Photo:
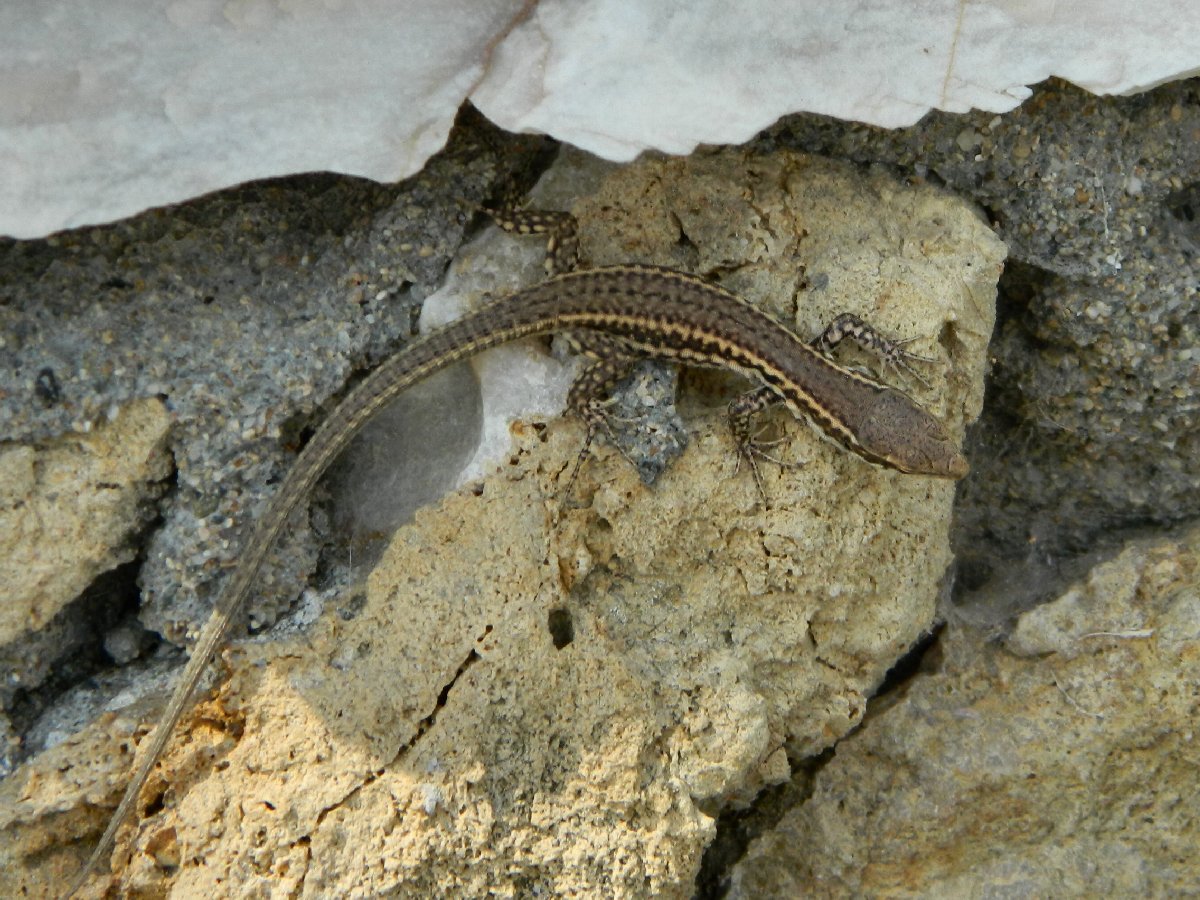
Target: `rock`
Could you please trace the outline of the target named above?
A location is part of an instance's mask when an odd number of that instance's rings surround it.
[[[159,399],[135,400],[117,411],[111,420],[89,431],[31,443],[0,443],[0,579],[5,599],[0,605],[0,659],[6,678],[0,692],[6,697],[19,687],[35,688],[64,644],[56,619],[97,577],[136,557],[143,531],[156,514],[156,503],[173,468],[167,448],[171,417]]]
[[[783,11],[774,0],[743,1],[734,13],[721,0],[675,3],[450,2],[238,3],[192,0],[140,4],[121,15],[83,14],[68,0],[45,0],[37,5],[8,5],[0,19],[0,71],[5,85],[0,109],[0,234],[28,237],[109,220],[247,181],[312,171],[331,171],[391,182],[412,174],[443,145],[458,108],[468,99],[510,132],[543,132],[609,159],[627,161],[646,149],[688,154],[700,143],[740,143],[784,114],[806,111],[890,127],[912,124],[930,110],[1006,112],[1029,96],[1029,86],[1055,74],[1096,93],[1134,93],[1197,70],[1200,7],[1188,0],[1149,0],[1134,6],[1114,0],[1091,0],[1086,16],[1067,6],[981,0],[969,6],[902,2],[802,3]]]
[[[1189,892],[1200,879],[1194,850],[1200,843],[1200,824],[1192,801],[1200,754],[1194,728],[1200,712],[1195,686],[1200,677],[1200,527],[1133,541],[1055,599],[1022,615],[1004,645],[952,620],[941,638],[943,659],[838,746],[835,756],[818,772],[811,795],[785,815],[777,827],[759,838],[735,871],[731,897],[792,896],[1171,896]]]

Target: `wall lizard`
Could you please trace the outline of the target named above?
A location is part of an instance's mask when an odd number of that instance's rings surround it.
[[[956,479],[967,475],[968,464],[939,421],[903,392],[832,361],[826,354],[847,337],[880,354],[886,363],[907,368],[903,342],[887,340],[853,315],[841,315],[811,344],[739,297],[700,278],[670,269],[645,265],[621,265],[571,271],[576,254],[573,217],[563,213],[492,213],[503,229],[522,234],[548,233],[547,280],[491,303],[409,344],[368,375],[327,417],[302,451],[257,525],[199,637],[162,716],[144,747],[125,791],[100,840],[66,896],[75,894],[108,850],[190,702],[193,691],[251,591],[256,575],[290,516],[332,462],[375,413],[408,388],[444,368],[493,347],[530,336],[563,333],[596,360],[583,370],[569,393],[568,405],[589,426],[582,459],[597,429],[606,425],[601,399],[637,359],[649,357],[685,365],[725,369],[743,376],[756,386],[730,403],[730,419],[739,452],[754,467],[755,457],[764,455],[750,433],[754,415],[781,402],[798,418],[808,418],[828,437],[868,462],[910,474]]]

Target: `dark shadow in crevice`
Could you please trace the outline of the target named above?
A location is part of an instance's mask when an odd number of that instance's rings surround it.
[[[718,817],[715,837],[705,851],[697,878],[693,896],[698,900],[721,900],[729,893],[733,869],[744,856],[751,843],[759,836],[774,829],[786,814],[811,796],[816,775],[834,756],[834,750],[830,749],[818,755],[806,758],[793,766],[791,778],[786,782],[764,789],[747,809],[723,811]]]
[[[73,601],[57,613],[37,634],[36,643],[24,639],[0,650],[0,669],[24,674],[25,684],[3,693],[4,709],[15,732],[25,738],[32,727],[63,695],[85,681],[117,664],[145,654],[158,641],[155,636],[141,628],[137,621],[139,591],[136,582],[141,560],[134,560],[101,574]],[[122,659],[114,659],[106,645],[106,639],[117,640],[113,635],[119,625],[121,629]],[[23,650],[29,650],[29,656],[18,660]]]

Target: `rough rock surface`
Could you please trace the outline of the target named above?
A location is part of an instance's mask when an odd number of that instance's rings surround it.
[[[1195,889],[1200,828],[1194,792],[1200,752],[1195,730],[1200,711],[1200,527],[1134,541],[1052,601],[1023,614],[1003,645],[951,618],[941,642],[941,661],[865,722],[818,773],[810,795],[756,842],[736,870],[730,897],[803,896],[833,897],[1180,896]]]
[[[126,561],[136,553],[136,537],[152,516],[162,482],[170,473],[170,457],[165,453],[170,419],[161,401],[150,399],[135,402],[118,412],[114,419],[87,433],[55,439],[40,445],[0,443],[0,581],[5,591],[5,602],[0,607],[0,646],[7,645],[44,626],[100,573]]]
[[[1190,79],[1131,98],[1095,98],[1060,82],[1045,85],[1026,103],[1009,114],[932,115],[913,128],[890,132],[813,117],[790,117],[762,138],[766,146],[790,146],[873,164],[885,164],[938,181],[983,207],[1012,254],[1001,282],[1000,322],[994,342],[988,409],[972,444],[975,472],[964,484],[960,504],[961,540],[986,578],[989,556],[1034,554],[1047,559],[1092,548],[1096,539],[1121,527],[1176,523],[1200,515],[1200,222],[1196,215],[1200,180],[1200,79]]]
[[[561,496],[583,432],[568,420],[514,426],[515,448],[498,472],[423,512],[398,534],[364,589],[306,606],[306,630],[237,644],[225,657],[232,676],[191,715],[148,790],[149,812],[122,841],[113,861],[123,890],[219,893],[229,888],[326,896],[350,893],[528,893],[688,896],[717,812],[788,776],[785,752],[802,756],[828,747],[855,725],[888,667],[930,626],[946,569],[952,483],[880,470],[838,450],[784,415],[771,420],[784,439],[777,452],[804,467],[765,472],[771,509],[763,511],[748,473],[735,478],[723,406],[738,388],[729,377],[702,373],[685,376],[680,409],[691,430],[690,448],[651,490],[619,454],[603,448],[584,466],[568,502]],[[576,207],[591,262],[644,260],[711,275],[805,333],[816,333],[837,311],[857,312],[933,359],[910,389],[958,433],[980,410],[985,349],[1003,246],[969,208],[943,193],[803,155],[726,152],[645,163],[618,172]],[[154,720],[144,704],[115,711],[6,781],[6,894],[48,882],[77,866],[83,847],[62,842],[96,833],[120,790],[134,745]]]
[[[169,446],[170,415],[158,399],[142,399],[120,408],[114,418],[85,434],[76,434],[30,443],[0,442],[0,645],[0,695],[7,710],[16,692],[38,687],[63,656],[77,651],[79,643],[94,637],[69,621],[68,608],[98,577],[137,557],[144,531],[157,514],[157,504],[172,469]]]

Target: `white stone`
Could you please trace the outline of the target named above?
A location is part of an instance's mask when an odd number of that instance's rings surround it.
[[[659,0],[547,0],[528,6],[516,0],[160,0],[92,5],[66,0],[0,4],[0,233],[23,237],[109,220],[250,179],[321,169],[391,181],[413,173],[443,143],[458,105],[467,97],[509,130],[542,131],[613,160],[627,160],[646,148],[686,154],[700,142],[739,143],[788,112],[810,111],[891,127],[913,123],[929,109],[1006,111],[1030,94],[1028,86],[1055,74],[1096,93],[1130,93],[1200,71],[1200,4],[1190,0],[1152,0],[1136,5],[1110,0],[1056,3],[1016,0],[912,4],[903,0],[853,0],[845,3],[700,0],[687,4]]]
[[[60,229],[111,220],[249,180],[322,169],[391,181],[415,172],[444,143],[460,103],[483,74],[488,43],[501,33],[522,5],[516,0],[475,0],[443,3],[400,0],[137,0],[114,4],[42,0],[35,3],[0,3],[0,233],[29,238]]]
[[[562,413],[575,364],[556,360],[532,343],[522,342],[493,349],[410,388],[368,423],[331,473],[331,487],[339,528],[356,535],[388,535],[420,509],[451,489],[483,476],[513,446],[509,426],[516,419],[550,419]],[[544,242],[516,239],[492,227],[464,249],[461,261],[450,269],[445,286],[424,300],[419,330],[425,333],[463,316],[492,297],[502,296],[540,277]]]
[[[1135,7],[1112,0],[1060,3],[1013,0],[914,4],[900,0],[846,2],[746,0],[733,7],[722,0],[699,0],[685,6],[666,2],[633,4],[620,0],[594,0],[583,9],[567,0],[548,0],[499,47],[491,71],[472,99],[488,116],[510,130],[544,131],[609,159],[626,160],[649,148],[687,154],[699,143],[741,143],[783,115],[804,110],[892,128],[912,124],[932,108],[959,113],[975,108],[1004,113],[1028,97],[1030,86],[1054,74],[1100,94],[1135,92],[1200,70],[1200,5],[1190,0],[1153,0]]]

